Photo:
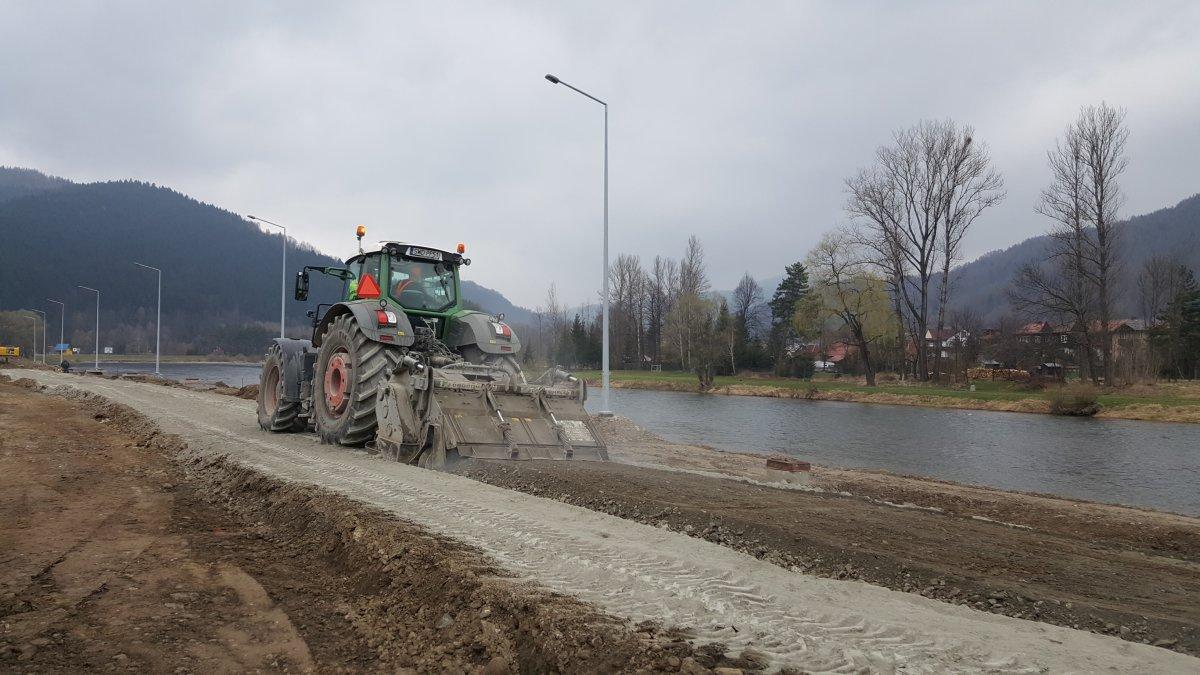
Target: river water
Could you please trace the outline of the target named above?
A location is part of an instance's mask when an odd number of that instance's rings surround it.
[[[926,408],[904,406],[612,389],[612,410],[667,440],[710,446],[721,450],[788,454],[820,465],[884,470],[1015,490],[1041,492],[1098,501],[1145,506],[1200,516],[1200,425],[1071,418],[1032,414]],[[599,409],[600,393],[592,388],[587,406],[593,412]]]
[[[1200,516],[1200,425],[1055,417],[1043,415],[869,404],[612,389],[612,409],[667,440],[735,451],[788,454],[824,466],[876,469],[1015,490],[1048,493],[1091,500],[1145,506]],[[241,385],[258,383],[261,365],[239,363],[168,363],[161,366],[164,377]],[[153,363],[104,363],[106,372],[153,372]],[[600,393],[593,387],[586,407],[593,412],[599,409]]]

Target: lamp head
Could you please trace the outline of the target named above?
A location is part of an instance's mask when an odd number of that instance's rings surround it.
[[[551,74],[545,75],[545,79],[554,84],[559,84],[560,82],[559,78]]]

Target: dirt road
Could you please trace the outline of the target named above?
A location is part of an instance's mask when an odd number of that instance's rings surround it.
[[[615,615],[635,621],[656,620],[689,628],[698,640],[721,641],[735,651],[752,647],[777,666],[822,670],[858,668],[922,671],[1003,669],[1065,671],[1088,670],[1195,671],[1200,661],[1182,654],[1089,633],[995,615],[855,581],[838,581],[797,573],[703,540],[462,478],[389,463],[363,453],[322,446],[309,436],[270,435],[257,430],[252,402],[144,384],[30,372],[16,372],[45,384],[89,390],[129,405],[187,443],[187,453],[203,464],[220,455],[264,475],[302,485],[313,485],[369,504],[434,532],[478,548],[508,572],[591,603]]]
[[[672,671],[684,663],[698,666],[753,665],[697,650],[678,637],[647,626],[637,630],[582,603],[510,579],[476,551],[340,497],[267,479],[220,461],[182,467],[170,459],[177,443],[118,405],[83,405],[0,383],[0,672],[128,671],[190,673],[235,672],[481,672],[619,670]]]

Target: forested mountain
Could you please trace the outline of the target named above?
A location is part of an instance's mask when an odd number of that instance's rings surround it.
[[[1144,261],[1154,254],[1174,254],[1200,275],[1200,193],[1167,208],[1130,218],[1122,232],[1121,254],[1123,258],[1122,292],[1118,305],[1118,314],[1131,317],[1137,314],[1136,277]],[[993,324],[1002,317],[1012,313],[1006,292],[1017,270],[1027,262],[1047,259],[1050,238],[1044,235],[1027,239],[1008,248],[988,253],[951,271],[953,287],[950,305],[953,309],[970,308],[987,324]],[[779,276],[760,279],[764,300],[769,299],[781,280]],[[940,275],[935,275],[931,287],[935,289],[940,282]],[[733,290],[717,291],[730,300]],[[1047,230],[1052,224],[1046,220]]]
[[[1174,254],[1192,269],[1200,273],[1200,193],[1173,206],[1128,219],[1121,233],[1120,254],[1123,260],[1120,287],[1123,291],[1118,300],[1118,314],[1131,317],[1137,315],[1137,296],[1135,279],[1145,260],[1154,254]],[[1006,249],[989,253],[952,271],[952,295],[949,305],[954,308],[970,308],[988,324],[1011,312],[1006,292],[1017,270],[1027,262],[1047,259],[1050,238],[1044,235],[1025,240]],[[933,280],[935,288],[940,275]]]
[[[156,274],[133,265],[137,261],[163,269],[163,353],[262,353],[270,336],[279,334],[281,236],[264,232],[240,216],[161,186],[131,181],[78,184],[23,169],[0,169],[0,309],[35,308],[50,311],[53,338],[57,338],[57,307],[44,300],[51,297],[67,302],[67,341],[84,347],[93,344],[95,294],[76,288],[81,284],[101,290],[101,342],[123,353],[153,350]],[[304,336],[308,329],[304,311],[335,296],[341,284],[321,275],[313,276],[312,301],[303,304],[290,299],[293,275],[304,265],[339,265],[341,261],[291,240],[288,251],[288,335]],[[504,312],[518,321],[529,314],[495,291],[464,280],[463,297],[490,312]]]
[[[67,179],[49,176],[33,170],[13,167],[0,167],[0,203],[13,198],[36,194],[64,187],[71,184]]]

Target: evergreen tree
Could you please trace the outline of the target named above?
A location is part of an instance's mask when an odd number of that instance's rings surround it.
[[[786,266],[785,275],[769,302],[772,317],[771,338],[772,351],[776,360],[777,370],[784,360],[784,354],[788,343],[795,333],[793,319],[799,302],[808,294],[809,288],[808,271],[801,261]]]
[[[1172,298],[1160,320],[1153,337],[1155,343],[1166,357],[1163,369],[1166,374],[1173,377],[1195,378],[1200,372],[1200,288],[1191,270],[1184,270],[1181,284],[1174,298]]]
[[[809,289],[809,285],[807,269],[802,262],[797,262],[787,266],[785,276],[779,285],[769,303],[772,315],[772,321],[774,325],[791,323],[797,303],[806,295]]]

